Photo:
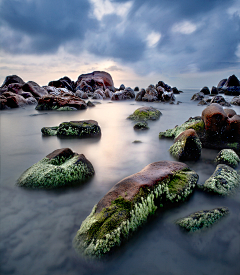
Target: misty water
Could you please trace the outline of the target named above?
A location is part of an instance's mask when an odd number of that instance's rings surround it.
[[[36,111],[35,106],[1,111],[0,115],[1,131],[1,157],[0,216],[0,257],[1,265],[0,274],[71,275],[109,274],[122,275],[149,274],[154,275],[211,274],[224,275],[228,274],[235,275],[240,274],[240,189],[234,194],[228,197],[215,196],[196,190],[187,202],[181,204],[177,207],[162,212],[158,212],[127,241],[110,255],[100,260],[90,261],[77,254],[72,245],[72,241],[83,220],[89,215],[93,207],[109,190],[112,186],[125,177],[138,172],[150,163],[163,160],[175,160],[169,153],[168,149],[173,144],[172,140],[158,138],[159,132],[183,123],[190,117],[200,115],[205,106],[197,106],[197,102],[190,101],[193,90],[187,90],[175,97],[183,103],[173,105],[160,103],[146,103],[130,100],[119,102],[102,101],[93,108],[76,112]],[[87,182],[79,186],[55,190],[30,190],[16,186],[16,181],[25,170],[54,150],[67,147],[71,148],[74,152],[82,153],[94,164],[95,176]],[[55,126],[65,121],[75,120],[92,119],[98,121],[102,131],[101,139],[63,139],[56,137],[42,137],[41,128],[45,126]],[[175,224],[176,220],[193,212],[223,206],[229,207],[230,214],[208,230],[192,234],[182,231]],[[149,131],[136,132],[133,128],[134,122],[126,119],[133,111],[142,106],[152,106],[158,108],[162,113],[160,120],[149,122]],[[213,162],[218,150],[203,149],[200,161],[185,162],[199,174],[199,183],[203,183],[213,172],[216,166]],[[240,115],[240,107],[233,106],[234,110]],[[138,139],[143,143],[132,143]]]

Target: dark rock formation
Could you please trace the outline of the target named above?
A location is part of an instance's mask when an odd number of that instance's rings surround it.
[[[91,213],[82,224],[74,239],[74,246],[77,251],[92,257],[100,257],[109,252],[114,247],[121,244],[122,240],[126,238],[142,224],[147,221],[148,216],[154,213],[159,206],[162,207],[174,203],[180,202],[190,195],[198,180],[198,175],[185,164],[180,162],[160,161],[148,165],[143,170],[120,181],[105,195],[93,209]]]
[[[202,100],[203,99],[205,94],[202,92],[197,92],[199,93],[195,93],[192,97],[191,100],[198,101]]]
[[[18,186],[33,188],[45,188],[49,189],[54,188],[81,183],[85,181],[94,175],[94,169],[92,165],[86,158],[83,154],[79,154],[72,152],[72,150],[68,148],[64,148],[62,149],[58,149],[54,151],[38,162],[25,171],[20,177],[17,182]]]
[[[214,86],[212,86],[211,93],[211,95],[217,95],[218,93],[218,91],[216,87]]]
[[[210,91],[208,87],[204,86],[201,90],[200,92],[204,94],[205,95],[209,95],[210,93]]]
[[[124,100],[131,99],[135,98],[135,94],[133,90],[129,87],[125,88],[125,89],[118,92],[113,93],[112,96],[111,100]]]

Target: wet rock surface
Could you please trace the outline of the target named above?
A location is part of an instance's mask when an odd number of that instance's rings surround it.
[[[141,107],[134,111],[134,113],[127,118],[133,120],[137,121],[140,121],[155,120],[159,119],[161,112],[157,109],[150,106],[151,107]]]
[[[175,203],[185,200],[192,192],[198,180],[198,175],[193,171],[184,163],[167,161],[161,161],[150,164],[139,172],[120,181],[105,195],[93,209],[91,213],[82,224],[74,240],[75,249],[79,252],[91,257],[100,257],[109,252],[114,247],[121,244],[122,240],[128,237],[130,233],[134,231],[142,224],[146,221],[148,217],[156,211],[159,206]]]

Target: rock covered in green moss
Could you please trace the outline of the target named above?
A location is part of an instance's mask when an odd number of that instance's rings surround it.
[[[61,107],[56,110],[58,111],[77,111],[77,108],[72,107],[68,106],[63,106],[65,107]]]
[[[149,129],[148,124],[147,122],[138,122],[134,125],[133,129],[134,127],[134,130],[148,130]]]
[[[41,130],[42,134],[47,136],[51,136],[55,135],[60,136],[75,136],[83,138],[88,137],[99,137],[101,134],[101,130],[97,122],[98,121],[90,120],[85,120],[81,121],[76,121],[64,122],[59,125],[60,126],[48,127],[43,127]]]
[[[184,218],[180,219],[175,223],[179,225],[179,226],[190,232],[192,232],[206,228],[210,227],[211,226],[220,219],[228,214],[229,212],[228,208],[224,207],[219,207],[221,208],[216,208],[209,210],[204,210],[196,212]]]
[[[128,117],[128,119],[131,119],[136,121],[140,121],[155,120],[159,119],[159,118],[162,113],[157,109],[150,106],[151,107],[142,107],[135,110],[133,114]]]
[[[173,128],[174,129],[169,129],[164,132],[160,132],[159,134],[159,138],[164,138],[162,137],[171,138],[175,138],[180,134],[186,130],[190,129],[194,129],[197,133],[204,130],[204,123],[201,117],[193,117],[195,118],[190,117],[186,122],[179,126],[178,125]]]
[[[233,168],[236,168],[240,162],[240,159],[236,153],[231,149],[224,149],[220,151],[215,159],[215,162],[218,164],[225,164]]]
[[[177,136],[174,143],[170,148],[169,150],[172,155],[179,160],[198,160],[201,155],[201,151],[202,147],[201,142],[198,136],[195,131],[196,130],[190,129],[188,129],[183,132]]]
[[[85,181],[94,175],[94,169],[91,163],[86,158],[83,154],[79,154],[72,152],[72,150],[68,148],[64,148],[62,149],[58,149],[54,151],[38,162],[25,171],[20,177],[16,183],[20,186],[34,188],[54,188],[81,183]]]
[[[156,211],[158,207],[162,207],[166,205],[183,201],[191,194],[198,180],[198,175],[193,171],[184,163],[168,161],[160,161],[148,165],[143,170],[120,181],[105,195],[93,209],[90,215],[83,221],[81,226],[74,239],[74,246],[77,251],[91,257],[100,257],[111,250],[114,247],[118,245],[134,231],[146,221],[148,217]]]
[[[211,192],[213,192],[223,196],[228,195],[234,191],[234,189],[240,185],[240,174],[235,170],[229,166],[224,164],[218,164],[213,174],[210,178],[206,180],[203,186],[198,186],[206,191]]]

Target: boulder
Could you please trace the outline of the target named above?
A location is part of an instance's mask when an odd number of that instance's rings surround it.
[[[217,86],[217,89],[221,89],[227,81],[227,79],[224,79],[220,81]]]
[[[232,109],[225,108],[224,111],[228,118],[230,118],[234,116],[235,114],[236,116],[236,112]]]
[[[203,93],[205,95],[209,95],[210,93],[210,91],[208,87],[206,86],[205,86],[201,89],[200,93]]]
[[[229,212],[228,208],[224,207],[218,207],[220,208],[216,208],[209,210],[204,210],[193,213],[186,217],[178,220],[176,223],[178,225],[182,228],[189,232],[193,232],[207,228],[211,227],[212,225],[220,219],[228,214],[229,214]]]
[[[140,92],[137,93],[135,100],[138,101],[142,101],[142,99],[144,96],[146,92],[145,89],[141,89]]]
[[[125,85],[123,84],[121,84],[119,88],[119,90],[124,90],[125,89]]]
[[[148,217],[156,211],[158,207],[166,206],[183,201],[191,194],[198,180],[198,175],[193,171],[184,163],[167,161],[159,161],[148,165],[143,170],[124,179],[117,183],[113,187],[98,203],[93,209],[91,213],[83,222],[74,239],[74,246],[77,251],[91,257],[100,257],[112,250],[115,246],[120,245],[122,241],[126,238],[140,226],[147,221]]]
[[[220,151],[215,159],[215,162],[218,164],[225,164],[233,168],[236,168],[240,162],[240,159],[236,153],[231,149],[224,149]]]
[[[38,98],[42,97],[46,95],[48,95],[48,91],[44,89],[45,88],[39,86],[37,83],[30,81],[26,83],[25,83],[22,88],[23,91],[31,93],[34,96],[32,97]]]
[[[88,94],[85,92],[81,90],[78,90],[75,92],[75,96],[77,96],[81,98],[82,99],[88,99]]]
[[[235,105],[240,106],[240,96],[237,96],[233,98],[231,102],[231,104]]]
[[[215,103],[217,103],[221,105],[222,106],[226,106],[228,107],[232,105],[226,101],[224,97],[220,95],[217,95],[215,96],[211,99],[210,104]]]
[[[25,84],[25,83],[19,76],[15,75],[9,75],[11,76],[7,76],[4,81],[1,87],[2,88],[6,86],[6,88],[9,84],[14,83]]]
[[[136,86],[134,89],[135,92],[138,92],[139,91],[139,87]]]
[[[118,92],[113,93],[111,100],[122,100],[131,99],[135,98],[135,94],[133,90],[129,87],[125,88],[125,89]]]
[[[148,130],[149,129],[148,124],[147,122],[138,122],[134,125],[133,129],[134,127],[134,130]]]
[[[48,84],[48,86],[52,86],[58,88],[65,88],[69,90],[70,91],[74,91],[74,86],[75,86],[73,81],[71,81],[71,79],[65,76],[66,77],[61,78],[58,80],[50,81]]]
[[[174,142],[174,143],[170,148],[169,150],[172,155],[176,158],[181,161],[192,160],[197,160],[200,158],[201,154],[202,145],[200,140],[198,136],[195,131],[196,130],[190,129],[188,129],[178,135]]]
[[[46,136],[53,136],[55,135],[60,136],[67,136],[65,137],[75,136],[81,138],[93,137],[97,137],[101,136],[101,130],[99,126],[97,121],[93,120],[85,120],[81,121],[76,121],[64,122],[59,125],[60,126],[48,127],[43,127],[41,130],[42,134]]]
[[[225,135],[227,139],[232,140],[239,139],[240,137],[240,115],[235,115],[227,119],[227,124],[226,129],[224,135]]]
[[[212,192],[221,195],[225,196],[231,194],[235,189],[237,187],[240,185],[240,174],[238,174],[236,170],[235,170],[229,166],[224,164],[218,164],[213,174],[210,178],[206,180],[203,186],[199,186],[199,187],[208,192]]]
[[[78,97],[70,95],[62,96],[46,95],[48,96],[43,96],[43,97],[39,99],[38,104],[36,108],[36,110],[55,110],[61,107],[67,106],[72,107],[73,107],[79,110],[82,109],[86,109],[87,107],[86,103]]]
[[[134,113],[127,118],[130,119],[137,121],[155,120],[159,119],[161,112],[157,109],[150,106],[151,107],[141,107],[134,111]]]
[[[180,94],[182,92],[180,91],[175,87],[173,87],[172,90],[174,94]]]
[[[104,94],[106,98],[110,98],[111,99],[113,95],[113,92],[107,88],[106,90],[105,88]]]
[[[228,87],[235,86],[240,86],[240,82],[238,78],[234,75],[233,75],[229,77],[225,83],[224,86]]]
[[[0,95],[0,110],[6,109],[7,107],[6,108],[7,104],[7,98],[5,97],[6,96]]]
[[[214,86],[212,86],[211,93],[211,95],[217,95],[218,93],[218,91],[216,87]]]
[[[11,108],[25,107],[23,106],[28,105],[28,101],[22,96],[18,94],[16,94],[12,92],[5,92],[1,95],[4,96],[6,98],[7,102],[8,103],[4,104]]]
[[[54,151],[38,162],[25,171],[20,177],[17,182],[18,186],[33,188],[45,188],[49,189],[82,183],[94,175],[94,169],[92,165],[86,158],[83,154],[74,153],[71,149],[67,148],[59,149]]]
[[[204,97],[204,93],[202,92],[198,92],[200,93],[196,93],[192,96],[191,100],[198,101],[202,100]]]
[[[103,90],[102,89],[99,89],[95,90],[93,94],[92,99],[106,99],[106,96]]]
[[[81,82],[84,81],[95,90],[95,89],[100,88],[101,88],[104,90],[107,88],[111,90],[111,91],[115,91],[114,84],[111,76],[109,73],[102,71],[94,71],[94,72],[86,74],[83,74],[79,76],[77,82],[76,81],[76,86],[80,85]]]

